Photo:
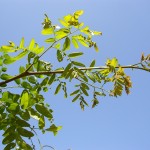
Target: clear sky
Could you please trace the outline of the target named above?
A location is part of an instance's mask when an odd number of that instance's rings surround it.
[[[25,41],[28,42],[34,37],[38,43],[42,45],[45,38],[40,34],[41,28],[41,23],[44,17],[44,13],[48,14],[52,21],[58,23],[57,19],[67,14],[81,9],[85,12],[81,19],[87,25],[91,27],[91,29],[98,30],[103,32],[103,36],[95,38],[100,48],[100,53],[95,53],[93,49],[88,49],[86,56],[83,60],[88,63],[93,59],[97,59],[97,65],[104,65],[105,59],[110,58],[117,57],[122,65],[128,65],[139,62],[141,53],[150,54],[150,0],[99,0],[95,1],[85,0],[59,0],[55,1],[49,0],[0,0],[0,45],[7,44],[7,41],[11,40],[19,43],[21,37],[25,37]],[[52,134],[41,135],[40,137],[43,144],[51,145],[57,150],[126,150],[150,150],[150,102],[149,95],[150,73],[139,71],[126,71],[131,76],[133,83],[133,87],[131,90],[131,94],[116,98],[108,97],[100,98],[100,105],[94,109],[86,108],[84,112],[80,109],[78,103],[71,103],[71,98],[66,99],[62,98],[62,95],[54,96],[51,91],[45,95],[46,99],[54,110],[55,123],[64,127],[55,138]],[[86,49],[81,48],[81,50],[86,51]],[[47,56],[48,60],[51,56]],[[72,87],[69,88],[73,91]]]

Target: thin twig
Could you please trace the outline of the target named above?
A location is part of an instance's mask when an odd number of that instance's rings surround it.
[[[42,146],[42,148],[47,147],[52,148],[50,149],[56,150],[51,146],[47,145],[43,145],[45,146]]]
[[[32,129],[30,130],[34,132],[40,146],[40,150],[42,150],[42,145],[39,138],[38,137],[38,136],[35,130],[34,131],[34,127],[29,129]]]
[[[53,48],[53,47],[56,43],[69,36],[73,34],[78,31],[80,30],[78,29],[74,31],[69,33],[69,34],[59,39],[50,45],[39,57],[40,58],[49,50],[52,48]],[[33,62],[25,71],[26,72],[28,72],[30,69],[34,64]]]
[[[34,150],[35,150],[35,145],[33,143],[32,139],[30,139],[33,149]]]
[[[109,95],[110,93],[110,92],[106,90],[101,87],[98,87],[89,83],[82,80],[76,77],[76,79],[83,83],[87,84],[95,89],[95,88],[98,89],[99,89],[108,93]]]

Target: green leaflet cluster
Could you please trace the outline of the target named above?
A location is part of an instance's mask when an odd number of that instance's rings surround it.
[[[30,125],[30,120],[33,119],[37,120],[39,129],[44,133],[46,131],[51,131],[56,135],[58,130],[60,130],[61,126],[56,126],[52,124],[53,120],[52,109],[49,108],[49,105],[44,102],[44,98],[40,91],[47,91],[46,83],[46,79],[50,79],[51,77],[38,81],[38,79],[43,77],[42,73],[41,75],[26,76],[29,68],[30,71],[49,71],[51,67],[51,64],[43,61],[39,59],[39,54],[43,53],[44,47],[40,47],[36,44],[34,40],[32,39],[28,47],[24,47],[24,39],[23,37],[18,48],[15,44],[11,46],[12,42],[7,46],[2,46],[1,49],[2,54],[0,58],[0,65],[1,69],[0,73],[2,82],[10,80],[15,77],[8,74],[7,71],[8,64],[14,63],[27,55],[27,65],[19,67],[19,77],[13,80],[14,82],[11,87],[17,87],[23,89],[21,94],[16,94],[11,92],[7,89],[8,85],[3,83],[1,87],[0,110],[0,129],[4,131],[2,144],[6,145],[4,149],[7,150],[13,149],[15,147],[21,149],[33,149],[33,145],[28,144],[25,138],[31,139],[35,135],[36,131],[35,127]],[[45,120],[49,120],[50,124],[49,126],[45,127]],[[19,53],[17,56],[10,56],[7,54],[12,53]],[[18,51],[22,51],[20,53]]]
[[[0,128],[2,130],[4,130],[3,139],[2,143],[6,145],[5,149],[11,149],[15,147],[19,146],[20,149],[32,149],[32,148],[23,138],[27,138],[31,139],[35,134],[35,128],[31,126],[29,121],[32,118],[38,121],[39,130],[40,128],[44,134],[45,131],[49,131],[54,132],[54,136],[61,127],[57,127],[53,124],[48,127],[49,128],[44,129],[45,125],[45,121],[46,117],[51,123],[53,120],[52,109],[49,109],[48,105],[44,104],[43,102],[44,98],[40,95],[37,94],[37,97],[32,97],[34,96],[30,94],[33,92],[29,92],[27,89],[22,92],[22,95],[11,93],[7,91],[8,92],[3,92],[2,97],[0,100],[0,123],[1,121]]]
[[[49,45],[47,49],[37,44],[32,38],[28,46],[25,46],[25,40],[22,38],[18,47],[14,42],[10,41],[8,45],[1,46],[0,49],[1,56],[0,57],[0,90],[1,94],[0,101],[0,130],[4,130],[2,143],[7,146],[5,146],[4,150],[9,150],[14,148],[31,150],[36,148],[32,142],[32,138],[37,135],[36,130],[41,130],[43,134],[47,131],[53,132],[54,136],[63,127],[54,125],[53,111],[50,107],[50,104],[45,103],[44,92],[49,92],[49,89],[54,88],[54,96],[62,90],[64,94],[64,98],[68,98],[68,94],[72,98],[72,102],[78,102],[82,110],[87,106],[91,105],[93,108],[99,104],[99,97],[108,95],[116,97],[121,96],[124,90],[129,95],[132,84],[129,76],[124,73],[124,68],[141,69],[150,72],[150,56],[145,56],[142,54],[140,63],[128,66],[121,66],[116,58],[111,59],[107,59],[105,66],[100,66],[96,67],[96,59],[91,61],[88,68],[84,62],[78,61],[78,57],[82,57],[85,53],[82,51],[71,51],[71,47],[78,49],[82,46],[89,48],[94,48],[97,53],[98,51],[98,46],[92,39],[93,36],[98,35],[98,36],[103,34],[97,31],[91,30],[88,26],[84,26],[84,22],[79,22],[79,18],[83,13],[82,9],[66,16],[59,20],[61,27],[53,24],[49,17],[45,14],[44,22],[42,23],[43,27],[41,34],[47,37],[44,41]],[[51,62],[41,60],[42,56],[47,53],[50,49],[54,49],[56,53],[56,58],[54,58],[61,66],[55,69],[55,64],[51,64]],[[22,59],[26,59],[26,64],[18,66],[18,75],[14,76],[8,71],[8,65],[16,63]],[[70,82],[74,84],[75,90],[69,93],[67,89]],[[34,119],[38,122],[38,127],[32,126],[30,120]],[[87,97],[92,95],[91,104],[87,101]],[[20,93],[14,92],[13,88],[19,88]],[[48,120],[49,124],[46,123]]]

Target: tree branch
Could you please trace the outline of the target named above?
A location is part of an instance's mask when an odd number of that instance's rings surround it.
[[[44,75],[57,74],[61,74],[65,71],[63,69],[61,70],[52,71],[48,71],[32,72],[26,72],[26,71],[18,75],[17,75],[10,79],[6,80],[2,82],[0,82],[0,86],[1,86],[8,83],[20,78],[27,77],[25,76],[38,75]],[[134,69],[143,70],[149,72],[150,72],[150,69],[137,66],[133,65],[129,65],[125,66],[118,66],[114,68],[119,68],[119,67],[127,69]],[[95,70],[109,69],[109,67],[105,66],[101,66],[97,67],[82,67],[78,69],[83,70],[92,70],[97,69]]]

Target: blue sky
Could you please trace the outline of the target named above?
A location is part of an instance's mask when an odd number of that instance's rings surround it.
[[[67,14],[81,9],[85,12],[81,19],[87,25],[96,30],[103,32],[103,36],[95,38],[95,39],[99,46],[101,52],[95,53],[93,49],[89,49],[85,56],[84,62],[89,64],[94,58],[97,60],[97,65],[103,65],[107,58],[117,57],[121,65],[129,65],[140,61],[140,57],[142,52],[146,54],[150,54],[150,46],[149,42],[150,36],[150,0],[98,0],[100,1],[78,0],[73,1],[67,0],[50,1],[48,0],[31,0],[22,1],[16,0],[0,0],[0,45],[7,44],[7,41],[11,40],[18,43],[23,36],[27,44],[34,37],[39,44],[43,45],[45,37],[40,34],[41,28],[41,23],[44,17],[44,13],[48,14],[52,21],[58,23],[57,19]],[[149,92],[150,74],[146,72],[130,70],[126,72],[131,76],[133,83],[133,87],[131,90],[131,94],[116,98],[108,97],[100,98],[100,105],[94,109],[86,108],[84,112],[82,111],[77,103],[71,103],[71,99],[63,99],[61,94],[57,96],[53,96],[52,92],[45,94],[46,100],[50,102],[51,106],[54,110],[55,121],[57,125],[61,125],[64,127],[55,138],[52,134],[41,135],[40,137],[43,144],[51,145],[57,150],[68,150],[69,148],[72,150],[150,150],[150,109]],[[81,50],[86,51],[86,49],[81,48]],[[69,90],[73,90],[71,86]],[[48,59],[49,55],[45,58]]]

